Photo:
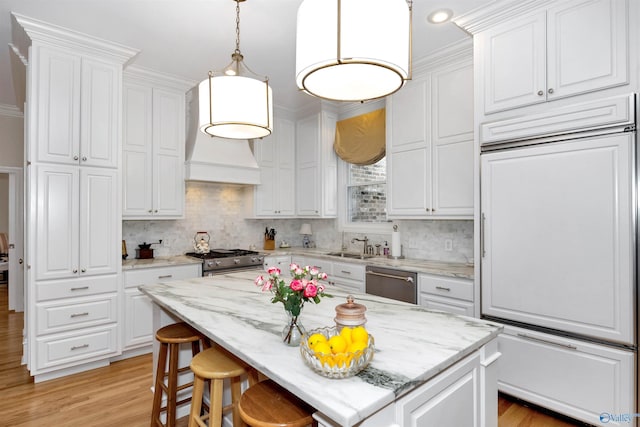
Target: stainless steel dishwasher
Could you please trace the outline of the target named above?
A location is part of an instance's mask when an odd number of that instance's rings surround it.
[[[366,293],[406,302],[417,304],[417,273],[390,268],[373,266],[366,266],[366,278],[365,285]]]

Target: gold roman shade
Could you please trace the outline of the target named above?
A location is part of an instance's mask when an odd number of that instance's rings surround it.
[[[376,163],[385,156],[385,109],[380,109],[365,114],[340,121],[337,122],[334,149],[338,156],[347,162],[358,165],[368,165]]]

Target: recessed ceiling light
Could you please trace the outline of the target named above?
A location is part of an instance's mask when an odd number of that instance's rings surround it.
[[[428,22],[435,24],[438,24],[446,22],[450,20],[452,16],[453,12],[449,9],[439,9],[441,10],[436,10],[430,13],[427,18]]]

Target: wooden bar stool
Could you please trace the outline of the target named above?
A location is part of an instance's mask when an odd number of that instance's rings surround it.
[[[151,420],[151,427],[163,426],[170,427],[176,427],[176,411],[177,407],[191,401],[191,396],[176,402],[178,392],[192,386],[193,382],[186,383],[178,387],[178,378],[180,374],[189,370],[188,366],[179,368],[177,363],[181,344],[191,343],[192,355],[196,356],[200,351],[202,343],[202,349],[210,347],[208,339],[190,326],[182,322],[163,327],[156,332],[156,338],[160,343]],[[162,412],[166,412],[166,424],[163,424],[160,417]],[[163,395],[167,396],[167,406],[162,406]],[[168,371],[166,371],[167,363],[168,354]],[[165,377],[168,378],[165,385]]]
[[[194,374],[194,384],[191,408],[188,427],[207,427],[206,421],[209,420],[209,427],[221,427],[223,412],[232,411],[234,427],[244,427],[238,412],[238,404],[241,393],[241,376],[245,374],[249,375],[249,384],[256,383],[256,373],[241,361],[226,351],[218,347],[212,347],[200,353],[192,359],[190,366]],[[210,380],[210,401],[208,414],[201,415],[204,387],[205,380]],[[230,379],[231,387],[231,404],[223,407],[223,385],[226,378]]]
[[[281,387],[271,380],[267,380],[258,383],[250,387],[242,395],[239,405],[239,410],[242,420],[252,427],[302,427],[310,425],[315,425],[312,416],[313,409],[296,397]]]

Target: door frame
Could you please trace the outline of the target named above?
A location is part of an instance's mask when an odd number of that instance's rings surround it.
[[[17,312],[24,312],[25,293],[24,244],[25,221],[24,208],[24,187],[23,168],[0,166],[0,173],[8,174],[9,178],[8,223],[9,245],[9,268],[8,291],[8,308]]]

